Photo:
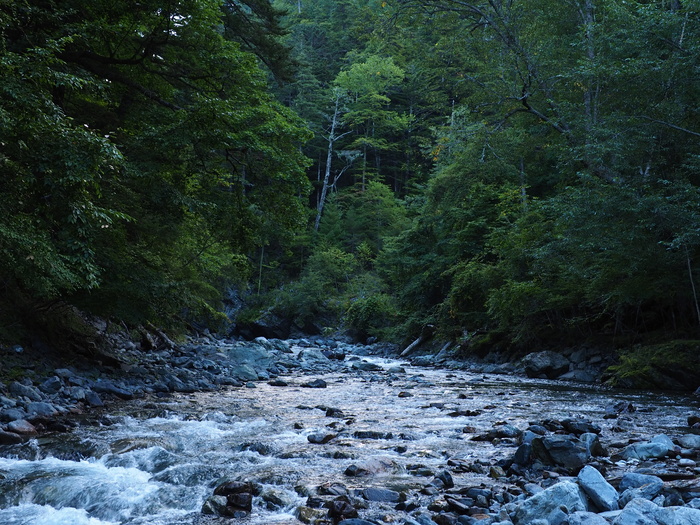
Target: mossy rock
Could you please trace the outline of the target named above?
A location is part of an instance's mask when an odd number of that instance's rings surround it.
[[[637,346],[621,353],[619,364],[609,367],[608,372],[610,376],[608,383],[614,386],[624,388],[689,391],[697,389],[700,384],[700,340],[675,340],[661,344]]]

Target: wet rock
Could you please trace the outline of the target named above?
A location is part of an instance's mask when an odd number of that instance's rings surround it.
[[[358,362],[354,362],[351,366],[353,369],[361,371],[382,371],[384,368],[377,364],[365,361],[360,361]]]
[[[313,433],[307,436],[307,440],[313,444],[326,444],[337,436],[337,434],[322,432],[316,432],[318,433]]]
[[[327,350],[322,350],[323,355],[330,360],[342,361],[347,357],[344,351],[336,349],[329,349]]]
[[[561,421],[562,425],[566,431],[579,436],[582,434],[586,433],[601,434],[601,427],[592,423],[592,422],[580,419],[566,419]]]
[[[348,494],[348,488],[344,484],[336,482],[331,482],[319,486],[317,489],[318,495],[342,496]]]
[[[556,378],[569,370],[570,363],[568,359],[560,354],[549,351],[544,351],[526,355],[521,362],[527,376],[533,378],[547,378],[552,379]]]
[[[267,383],[271,386],[280,387],[284,387],[288,386],[288,383],[285,381],[278,379],[270,381]]]
[[[283,490],[275,488],[268,488],[262,492],[260,496],[262,500],[266,502],[268,509],[275,510],[289,507],[294,504],[294,499],[292,495]]]
[[[326,407],[326,414],[325,412],[326,417],[335,418],[343,418],[346,416],[345,415],[341,409],[337,408],[328,407],[327,409]]]
[[[405,391],[401,391],[398,395],[399,398],[406,398],[415,397],[409,392]]]
[[[351,503],[347,496],[341,496],[330,502],[327,502],[324,506],[328,509],[328,513],[335,523],[345,520],[356,518],[358,517],[358,510]]]
[[[252,510],[252,502],[254,493],[256,492],[254,486],[249,482],[225,482],[217,487],[214,491],[214,496],[224,496],[226,499],[226,508],[230,515],[236,517],[243,517]]]
[[[368,431],[357,431],[353,433],[353,437],[360,439],[384,440],[388,440],[393,439],[394,435],[390,432]]]
[[[586,497],[579,485],[571,481],[562,481],[527,499],[519,506],[515,514],[516,522],[520,525],[534,525],[535,520],[544,520],[550,525],[559,525],[565,522],[568,514],[577,511],[588,511]]]
[[[618,510],[619,506],[618,502],[619,496],[615,488],[607,482],[599,471],[592,467],[587,465],[578,473],[578,483],[599,511],[609,511]]]
[[[227,507],[227,498],[224,496],[210,496],[205,502],[201,510],[202,514],[229,517],[233,517],[233,511]]]
[[[344,520],[338,523],[338,525],[377,525],[373,522],[371,522],[366,520],[355,518],[350,519]]]
[[[309,388],[326,388],[327,384],[324,380],[320,379],[316,379],[311,381],[307,382],[301,384],[302,387]]]
[[[332,524],[331,520],[325,521],[329,516],[328,510],[326,509],[313,508],[305,506],[301,506],[296,509],[295,515],[298,520],[309,525],[316,525],[322,523]]]
[[[401,493],[389,489],[375,488],[367,488],[362,491],[362,495],[365,499],[369,501],[382,502],[399,502],[401,499]]]

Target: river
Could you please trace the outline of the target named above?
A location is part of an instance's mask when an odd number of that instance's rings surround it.
[[[493,428],[496,422],[506,422],[523,429],[532,421],[581,417],[601,425],[603,442],[627,440],[660,433],[675,435],[690,414],[698,413],[698,399],[689,396],[651,395],[514,377],[415,367],[388,358],[362,357],[382,369],[364,372],[349,368],[349,359],[332,372],[282,377],[289,386],[275,386],[261,381],[254,387],[230,388],[212,392],[156,397],[121,403],[108,414],[89,414],[71,434],[49,434],[20,445],[3,448],[0,460],[0,523],[7,525],[154,525],[231,523],[225,519],[202,516],[201,508],[221,479],[252,480],[258,489],[250,516],[233,521],[253,525],[298,523],[294,512],[319,485],[341,482],[350,489],[385,488],[410,494],[420,489],[450,461],[487,467],[514,454],[513,442],[474,441],[470,439]],[[368,502],[359,516],[389,523],[403,523],[405,512],[393,510],[394,504]],[[457,486],[477,486],[489,479],[477,470],[452,472]],[[632,403],[637,410],[620,418],[603,419],[606,407],[621,401]],[[346,468],[361,467],[373,474],[365,477],[346,477]],[[324,379],[327,388],[307,388],[300,385],[310,379]],[[324,444],[310,444],[309,435],[336,436]]]

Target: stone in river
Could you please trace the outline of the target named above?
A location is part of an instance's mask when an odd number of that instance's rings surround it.
[[[313,444],[326,444],[337,436],[337,434],[328,433],[322,432],[317,432],[307,436],[308,441]]]
[[[389,489],[375,488],[367,488],[363,490],[362,494],[364,498],[369,501],[382,502],[399,502],[401,498],[401,493]]]
[[[337,522],[358,517],[358,511],[350,502],[347,496],[341,496],[330,502],[327,502],[324,506],[328,509],[328,513],[335,523]]]
[[[324,380],[320,379],[316,379],[311,381],[304,383],[301,384],[302,387],[311,388],[326,388],[327,384]]]

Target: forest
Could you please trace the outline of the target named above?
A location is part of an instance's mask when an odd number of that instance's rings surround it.
[[[69,312],[103,318],[125,327],[158,326],[176,335],[194,327],[235,334],[274,324],[277,333],[344,334],[408,344],[429,327],[440,338],[475,352],[516,351],[589,342],[622,349],[684,341],[696,362],[700,325],[700,0],[139,0],[0,0],[0,272],[0,339],[8,344],[31,336],[55,340],[74,329]]]

